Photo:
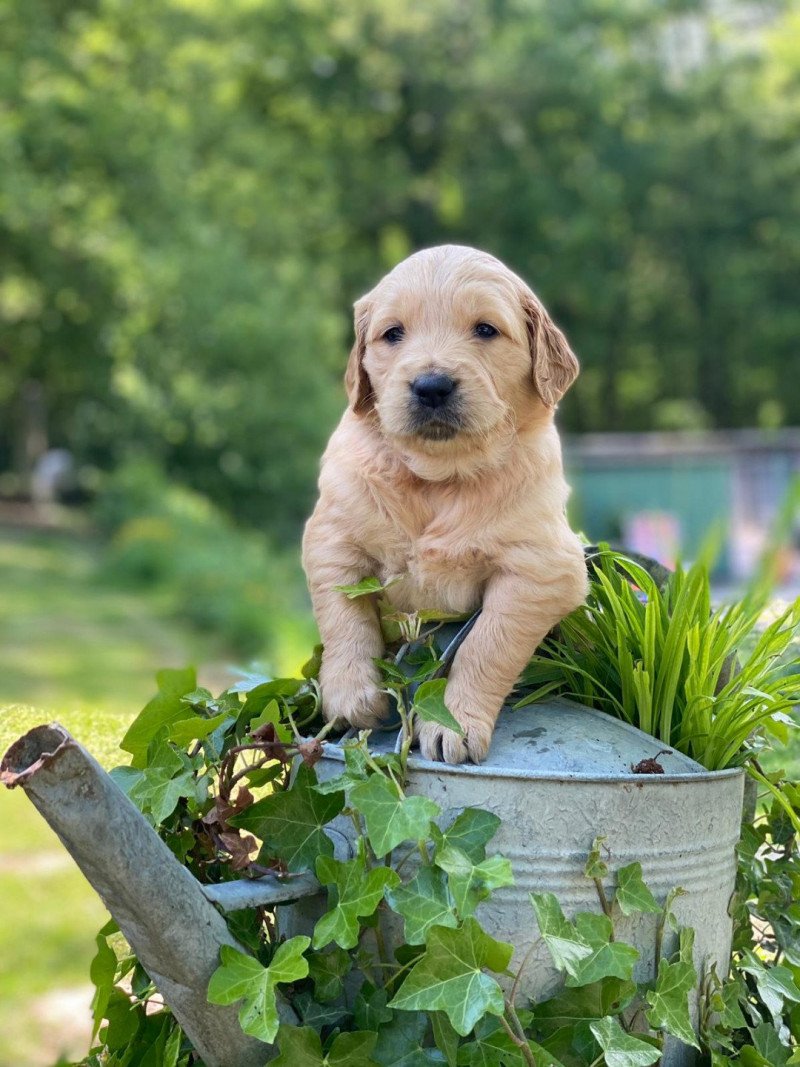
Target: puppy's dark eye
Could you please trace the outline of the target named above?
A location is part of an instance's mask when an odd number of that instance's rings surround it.
[[[404,336],[404,328],[400,325],[391,327],[384,332],[382,336],[383,340],[390,344],[396,344],[402,340]]]
[[[489,339],[496,336],[500,333],[495,327],[490,324],[485,322],[482,322],[475,325],[474,332],[477,337],[484,339]]]

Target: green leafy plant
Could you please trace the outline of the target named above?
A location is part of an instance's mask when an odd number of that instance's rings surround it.
[[[393,657],[381,663],[387,687],[395,698],[406,737],[397,754],[375,755],[364,732],[345,744],[341,774],[320,781],[315,768],[326,743],[319,707],[316,655],[299,679],[251,678],[216,697],[197,687],[193,672],[161,671],[159,692],[131,726],[122,744],[134,760],[113,774],[177,856],[203,882],[314,871],[328,903],[306,934],[284,938],[279,909],[253,908],[227,916],[242,951],[225,948],[208,990],[211,1002],[237,1004],[243,1029],[278,1046],[277,1064],[427,1067],[632,1067],[657,1063],[665,1036],[696,1045],[704,1064],[797,1064],[800,1021],[797,888],[800,884],[795,826],[784,805],[797,815],[799,792],[789,785],[745,831],[738,884],[734,962],[730,975],[696,972],[690,930],[676,930],[671,897],[662,905],[652,896],[637,862],[618,869],[611,890],[604,841],[598,839],[586,861],[586,878],[597,887],[598,910],[568,917],[553,894],[534,894],[530,904],[555,968],[563,974],[564,987],[544,1003],[528,1004],[518,991],[526,961],[509,971],[514,946],[494,940],[481,926],[481,905],[514,879],[509,861],[487,851],[500,822],[492,813],[470,807],[448,822],[430,799],[405,793],[406,764],[415,720],[446,716],[434,633],[423,639],[403,672]],[[185,1067],[197,1060],[167,1007],[156,1005],[153,985],[111,923],[101,932],[92,969],[96,1041],[85,1067]],[[618,938],[618,917],[651,913],[656,926],[656,971],[642,977],[637,949]],[[336,858],[325,828],[343,815],[352,821],[356,851],[349,859]],[[295,1009],[298,1025],[280,1023],[277,993]],[[700,999],[700,1034],[691,1027],[690,1002]]]
[[[800,623],[800,600],[795,601],[764,628],[759,628],[768,592],[766,583],[757,584],[742,600],[712,609],[708,566],[701,560],[685,571],[679,567],[661,587],[642,566],[620,553],[601,548],[592,559],[592,579],[586,604],[566,618],[532,659],[521,678],[516,708],[559,693],[625,720],[698,761],[710,771],[747,763],[750,774],[780,799],[783,791],[761,769],[756,758],[767,736],[784,742],[793,723],[792,712],[800,697],[800,661],[794,648]],[[800,828],[791,802],[784,804],[786,814]]]

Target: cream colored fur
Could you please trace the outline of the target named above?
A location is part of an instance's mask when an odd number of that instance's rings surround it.
[[[484,610],[453,662],[445,694],[446,705],[466,732],[464,738],[434,724],[422,724],[419,739],[424,757],[455,762],[485,759],[499,710],[530,656],[550,629],[585,598],[587,581],[582,549],[564,514],[568,493],[553,416],[556,403],[577,375],[578,364],[564,337],[526,284],[491,255],[460,246],[444,246],[419,252],[401,263],[355,306],[356,340],[345,377],[351,404],[331,438],[322,462],[319,500],[305,530],[303,559],[324,650],[320,679],[325,716],[361,727],[376,726],[388,708],[373,659],[383,654],[383,644],[375,606],[370,597],[351,600],[333,588],[374,574],[384,580],[402,576],[387,592],[392,602],[403,611],[434,609],[445,613]],[[410,383],[421,373],[445,373],[457,380],[465,427],[449,440],[428,440],[409,430]],[[492,324],[500,335],[485,341],[474,334],[476,323]],[[387,329],[400,325],[405,332],[399,344],[382,339]]]

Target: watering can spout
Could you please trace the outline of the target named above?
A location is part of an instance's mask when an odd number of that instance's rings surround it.
[[[164,842],[100,765],[58,723],[34,728],[11,746],[0,764],[0,781],[10,788],[21,787],[54,831],[103,901],[207,1067],[260,1067],[274,1056],[275,1048],[243,1033],[235,1007],[208,1004],[206,985],[219,963],[219,948],[225,944],[246,952],[231,935],[225,921],[191,873],[178,862]],[[280,1005],[285,1022],[297,1020],[289,1005]]]

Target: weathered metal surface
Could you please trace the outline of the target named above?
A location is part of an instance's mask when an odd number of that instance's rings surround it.
[[[552,699],[515,711],[508,709],[500,715],[487,759],[480,765],[449,766],[427,761],[413,754],[408,765],[415,769],[462,777],[484,778],[497,774],[504,777],[604,780],[631,777],[632,769],[643,760],[657,757],[666,777],[707,774],[699,764],[632,726],[595,709],[590,709],[562,699]],[[376,732],[370,739],[370,749],[378,753],[391,751],[396,747],[397,734]],[[336,747],[328,744],[325,756],[339,758]],[[722,773],[737,776],[737,771]]]
[[[2,781],[9,786],[20,786],[53,829],[103,901],[208,1067],[261,1067],[273,1054],[273,1047],[242,1033],[236,1006],[220,1007],[207,1003],[207,983],[219,963],[219,947],[227,944],[243,950],[230,934],[225,921],[188,870],[180,864],[137,809],[96,762],[61,726],[37,726],[12,746],[2,761]],[[281,1007],[286,1021],[297,1021],[293,1012],[285,1004]]]
[[[261,906],[270,907],[295,901],[307,897],[317,895],[323,891],[319,882],[310,871],[288,879],[270,878],[263,878],[255,880],[243,879],[223,883],[202,885],[202,890],[206,898],[226,912]]]
[[[513,863],[515,886],[498,890],[478,911],[479,920],[492,935],[515,945],[514,970],[530,952],[520,990],[536,1001],[550,995],[562,981],[539,937],[529,893],[553,891],[568,914],[600,908],[594,884],[583,875],[584,865],[595,836],[604,835],[609,874],[606,889],[612,892],[618,868],[640,860],[645,880],[661,902],[675,886],[686,890],[673,907],[679,922],[696,930],[695,963],[703,970],[715,963],[719,974],[728,971],[732,928],[728,907],[734,886],[742,807],[743,771],[709,772],[681,753],[663,753],[660,741],[604,714],[558,699],[502,713],[488,759],[483,765],[448,766],[410,757],[408,792],[427,795],[441,806],[445,824],[467,806],[478,806],[496,813],[503,822],[489,849],[504,855]],[[639,951],[638,979],[654,976],[656,916],[619,917],[619,937],[635,945]],[[682,1067],[694,1061],[692,1050],[671,1040],[663,1058],[663,1067]],[[341,772],[342,747],[329,745],[317,770],[323,778]],[[630,769],[644,759],[657,757],[665,774],[633,774]],[[371,737],[372,750],[393,750],[397,738],[391,733]],[[300,910],[310,918],[314,913],[314,901],[305,901]],[[669,953],[674,946],[667,935],[664,948]]]

